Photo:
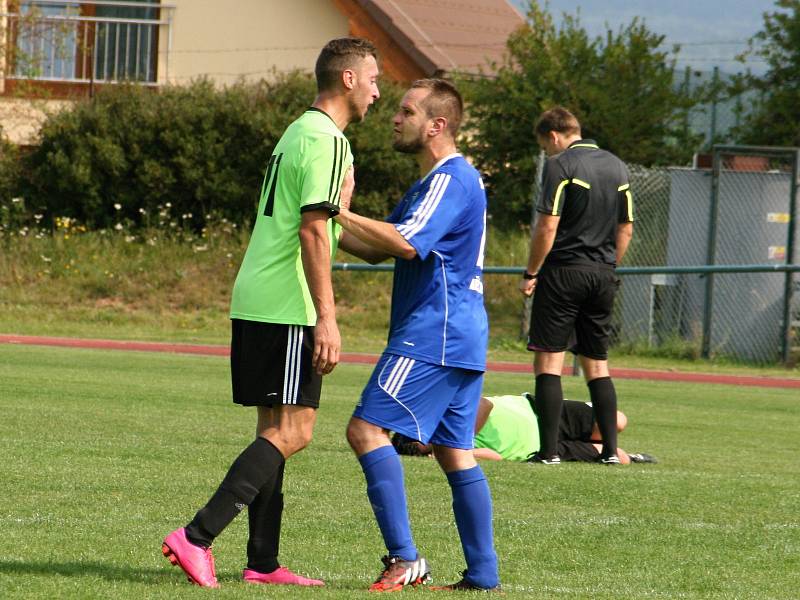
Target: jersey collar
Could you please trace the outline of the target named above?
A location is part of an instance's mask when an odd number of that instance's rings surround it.
[[[306,112],[318,112],[325,116],[332,121],[335,126],[336,124],[335,122],[330,115],[323,110],[312,106],[308,108]],[[337,128],[338,130],[338,125]]]
[[[424,177],[420,179],[420,182],[424,182],[430,175],[438,169],[445,163],[453,158],[461,156],[462,153],[456,152],[448,155],[439,160],[432,168]]]
[[[568,146],[568,149],[575,148],[585,148],[600,149],[595,140],[589,139],[580,139],[582,140],[577,140]]]

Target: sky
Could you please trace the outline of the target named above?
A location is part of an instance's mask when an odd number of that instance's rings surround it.
[[[629,24],[634,17],[639,16],[651,31],[666,36],[665,43],[669,50],[673,44],[681,44],[681,49],[678,55],[678,67],[683,68],[688,65],[697,70],[712,70],[715,65],[723,72],[731,73],[743,71],[746,67],[735,60],[735,56],[747,48],[747,40],[763,27],[763,13],[774,11],[774,0],[549,0],[549,11],[557,17],[564,13],[575,15],[580,10],[580,22],[590,35],[604,35],[608,29],[617,30],[622,26]],[[764,62],[752,60],[746,64],[757,74],[764,71]],[[510,0],[524,13],[529,0]],[[540,5],[546,4],[541,0]]]

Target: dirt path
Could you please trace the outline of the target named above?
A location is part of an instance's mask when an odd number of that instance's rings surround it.
[[[156,352],[221,356],[229,356],[228,346],[173,343],[165,343],[34,336],[0,334],[0,344],[36,345],[75,348]],[[612,369],[610,374],[617,379],[638,379],[679,382],[709,383],[716,384],[800,389],[800,379],[762,376],[743,376],[720,374],[664,371],[640,369]],[[515,373],[531,373],[531,365],[524,363],[502,362],[488,362],[487,371]],[[342,363],[374,364],[379,356],[372,354],[342,353]],[[565,374],[571,374],[571,369],[565,369]]]

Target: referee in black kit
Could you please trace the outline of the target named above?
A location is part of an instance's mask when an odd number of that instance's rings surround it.
[[[621,464],[617,455],[617,401],[615,389],[608,370],[607,354],[613,302],[619,283],[615,270],[625,253],[632,236],[634,215],[628,170],[621,160],[589,139],[582,139],[580,125],[575,116],[563,107],[555,107],[540,115],[535,128],[538,142],[548,156],[544,171],[543,190],[537,208],[538,216],[531,240],[527,269],[520,283],[520,291],[527,297],[534,293],[528,348],[534,352],[535,393],[534,410],[538,417],[541,449],[528,461],[543,464],[561,464],[557,453],[558,429],[563,402],[561,379],[565,351],[569,348],[577,353],[588,385],[595,416],[603,441],[600,463]]]

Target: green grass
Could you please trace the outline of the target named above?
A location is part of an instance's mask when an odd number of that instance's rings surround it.
[[[754,598],[795,598],[800,587],[800,499],[796,441],[800,410],[796,391],[619,380],[620,405],[631,421],[619,442],[627,450],[652,452],[661,463],[617,468],[570,464],[551,469],[511,463],[484,463],[494,496],[496,537],[503,583],[509,598]],[[208,591],[192,587],[160,555],[160,541],[169,530],[186,522],[215,488],[231,461],[252,437],[254,414],[229,402],[228,362],[221,358],[0,346],[0,532],[0,598],[209,598]],[[367,502],[361,473],[342,436],[345,424],[370,368],[342,364],[326,382],[314,443],[288,463],[285,491],[287,500],[281,556],[284,563],[329,582],[324,591],[250,587],[238,581],[246,540],[246,517],[238,518],[214,544],[222,588],[212,594],[220,598],[366,598],[365,588],[378,571],[382,545]],[[450,509],[449,488],[432,460],[404,459],[415,539],[432,563],[437,582],[455,580],[463,564]],[[486,393],[513,393],[530,388],[528,376],[488,374]],[[577,379],[565,378],[565,393],[572,398],[586,398],[585,388]],[[432,591],[404,592],[433,598]]]

